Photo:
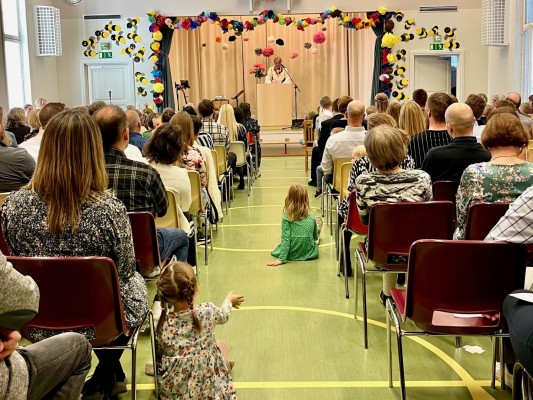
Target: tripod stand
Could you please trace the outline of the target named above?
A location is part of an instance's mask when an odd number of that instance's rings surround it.
[[[175,83],[176,94],[177,104],[177,108],[175,109],[179,110],[180,108],[180,104],[179,93],[180,91],[183,93],[184,101],[185,106],[187,103],[187,98],[186,94],[185,89],[190,88],[188,81],[189,80],[181,80],[180,83]]]

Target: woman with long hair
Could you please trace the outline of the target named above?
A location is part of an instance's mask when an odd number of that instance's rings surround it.
[[[6,117],[5,129],[13,133],[14,134],[18,144],[22,143],[25,139],[25,136],[30,133],[31,129],[26,122],[26,115],[24,109],[17,107],[15,107],[10,109]]]
[[[239,104],[239,108],[241,108],[243,112],[244,116],[242,123],[245,126],[248,137],[247,138],[248,143],[251,147],[252,157],[257,156],[256,162],[257,170],[259,170],[261,163],[261,156],[260,133],[260,126],[257,120],[252,118],[251,108],[249,103],[244,102]],[[259,172],[257,176],[260,176]],[[249,139],[254,139],[252,140],[248,140]]]
[[[136,272],[136,265],[131,228],[124,204],[107,191],[107,175],[105,165],[102,140],[99,128],[93,118],[80,112],[62,111],[49,121],[41,143],[37,165],[32,179],[25,187],[10,194],[3,203],[2,214],[2,228],[6,243],[12,255],[34,257],[42,256],[53,257],[67,257],[102,256],[112,258],[117,269],[126,324],[130,327],[136,327],[141,324],[147,311],[147,293],[145,284],[140,274]],[[94,350],[100,361],[92,377],[84,386],[84,396],[115,396],[126,391],[125,376],[119,361],[122,351]],[[44,339],[50,332],[38,331],[33,333],[35,340]],[[112,343],[124,345],[129,338],[122,334]],[[83,332],[90,336],[95,334],[90,327]]]
[[[246,148],[248,147],[246,137],[246,131],[244,125],[237,123],[234,110],[232,106],[228,104],[224,104],[220,109],[217,123],[227,128],[230,139],[230,142],[239,141],[244,142]],[[240,179],[237,189],[243,190],[245,188],[244,181],[244,177],[246,170],[243,166],[236,169],[239,175]]]
[[[398,123],[398,127],[406,132],[411,136],[426,131],[426,124],[422,110],[416,102],[412,101],[406,101],[401,105]]]

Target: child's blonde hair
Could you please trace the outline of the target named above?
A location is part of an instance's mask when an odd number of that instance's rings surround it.
[[[289,191],[285,201],[284,211],[290,221],[294,221],[303,219],[308,217],[309,213],[309,198],[307,190],[302,184],[293,184],[289,189]]]
[[[355,160],[359,159],[363,157],[367,156],[367,154],[366,149],[364,145],[359,145],[355,147],[352,153],[352,158]]]
[[[157,291],[162,307],[162,313],[156,331],[160,331],[166,318],[166,307],[168,303],[174,303],[182,301],[186,302],[192,314],[193,326],[197,332],[201,332],[202,327],[198,318],[195,314],[193,302],[197,280],[194,271],[190,265],[185,262],[177,261],[168,264],[161,273],[157,282]]]

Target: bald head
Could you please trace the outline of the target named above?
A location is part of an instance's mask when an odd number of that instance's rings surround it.
[[[108,152],[112,146],[122,149],[127,147],[128,139],[127,118],[123,110],[117,106],[105,106],[98,110],[94,116],[95,119],[100,128],[103,142],[104,151]]]
[[[452,137],[463,136],[473,136],[473,129],[475,118],[471,107],[464,103],[454,103],[448,107],[445,113],[445,118],[448,131]]]
[[[517,110],[521,103],[521,97],[519,93],[515,92],[510,92],[506,95],[505,100],[511,101]]]
[[[362,126],[362,122],[364,118],[365,114],[365,105],[361,101],[357,100],[353,100],[348,104],[346,112],[347,119],[348,121],[348,125],[354,127],[358,127]]]
[[[141,124],[140,118],[138,112],[135,110],[126,110],[126,115],[128,123],[129,131],[131,132],[135,132],[139,133],[140,132]]]

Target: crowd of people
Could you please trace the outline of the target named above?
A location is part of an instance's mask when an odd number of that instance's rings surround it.
[[[244,189],[246,170],[236,167],[236,154],[230,151],[230,142],[241,141],[257,158],[252,161],[260,166],[260,127],[246,102],[234,108],[227,104],[216,110],[212,101],[205,99],[196,106],[188,105],[178,112],[168,108],[159,113],[127,106],[126,110],[103,102],[67,109],[64,104],[41,99],[34,105],[11,109],[0,121],[0,192],[11,192],[2,204],[1,229],[11,256],[106,256],[113,260],[117,268],[125,319],[128,327],[139,327],[149,307],[146,284],[137,270],[128,212],[149,211],[155,216],[165,216],[169,207],[166,191],[173,192],[181,228],[156,228],[160,257],[172,261],[152,276],[159,276],[154,304],[159,307],[157,338],[160,397],[169,399],[187,393],[209,398],[216,392],[235,399],[227,344],[214,339],[214,325],[226,322],[233,306],[238,308],[245,298],[230,292],[220,308],[210,303],[194,304],[198,288],[195,274],[196,258],[194,231],[190,225],[191,187],[186,170],[199,172],[202,203],[221,209],[221,194],[211,152],[216,144],[226,147],[226,165],[240,177],[237,189]],[[463,103],[446,93],[427,94],[422,88],[414,91],[412,100],[394,104],[381,92],[370,107],[348,96],[322,98],[313,124],[318,138],[313,149],[310,186],[316,186],[315,198],[323,195],[325,183],[331,183],[335,159],[352,158],[347,192],[356,191],[356,205],[342,198],[338,210],[338,223],[343,223],[350,207],[356,207],[362,222],[367,223],[371,205],[380,202],[420,202],[432,200],[432,183],[441,180],[457,181],[457,226],[453,239],[463,240],[467,209],[475,202],[515,202],[486,239],[532,244],[531,206],[533,167],[526,159],[527,143],[533,136],[530,102],[522,104],[518,92],[495,97],[489,106],[485,94],[470,94]],[[20,276],[0,254],[0,392],[0,396],[19,394],[35,399],[63,391],[83,394],[83,399],[100,399],[126,393],[126,377],[120,362],[121,351],[95,350],[99,362],[90,380],[84,381],[90,366],[90,344],[82,334],[68,333],[54,336],[44,329],[32,332],[34,345],[17,349],[19,327],[38,312],[38,289],[31,278]],[[273,267],[294,260],[311,260],[319,257],[318,243],[322,221],[311,210],[307,188],[297,183],[288,190],[283,211],[281,241],[268,265]],[[526,305],[510,301],[506,306],[518,358],[524,359],[533,373],[532,356],[520,353],[533,348],[523,324],[513,323]],[[395,284],[404,284],[405,278],[385,273],[380,298],[384,304]],[[350,247],[351,232],[346,231],[343,273],[351,276]],[[26,310],[25,318],[9,318],[14,310]],[[123,346],[130,338],[123,334],[112,342]],[[73,350],[57,358],[53,355],[65,346]],[[50,378],[45,385],[42,371],[45,367]],[[206,235],[197,239],[205,244],[211,239]],[[57,362],[48,364],[50,356]]]

